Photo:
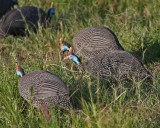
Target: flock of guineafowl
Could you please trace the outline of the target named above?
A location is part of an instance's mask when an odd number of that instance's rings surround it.
[[[118,80],[124,82],[131,78],[136,80],[140,80],[148,78],[152,80],[152,75],[146,70],[140,60],[133,54],[124,50],[120,44],[115,34],[109,29],[105,27],[99,26],[95,26],[82,29],[74,36],[73,41],[73,47],[68,44],[63,43],[62,39],[60,39],[60,47],[62,52],[69,51],[64,59],[70,59],[83,69],[89,73],[93,78],[99,76],[100,80],[105,81],[108,85],[110,81],[111,82],[115,82]],[[20,67],[16,61],[16,71],[17,75],[21,77],[18,83],[19,92],[25,100],[29,103],[32,95],[32,103],[34,107],[38,107],[43,110],[45,115],[46,115],[47,119],[51,119],[49,112],[49,106],[51,105],[55,107],[66,108],[70,109],[70,103],[69,90],[63,81],[57,76],[47,71],[42,70],[36,71],[31,72],[25,75],[24,70]],[[0,18],[2,18],[0,26],[0,40],[5,37],[11,35],[15,36],[18,35],[24,36],[29,34],[27,30],[33,30],[35,33],[39,23],[45,27],[49,25],[51,19],[55,12],[55,10],[52,3],[47,15],[42,9],[35,7],[31,6],[27,6],[21,7],[15,9],[13,8],[15,4],[18,4],[17,0],[0,0]],[[81,63],[79,56],[83,57],[83,61]],[[33,92],[30,90],[33,89]]]

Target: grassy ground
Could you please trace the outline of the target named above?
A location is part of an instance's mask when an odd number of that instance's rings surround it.
[[[8,37],[0,41],[0,128],[6,128],[11,127],[15,128],[20,127],[18,128],[59,127],[79,127],[77,128],[86,127],[114,127],[119,128],[123,127],[128,128],[137,127],[142,128],[146,127],[152,128],[152,127],[156,128],[160,126],[160,43],[160,38],[159,34],[160,28],[160,0],[156,0],[152,1],[148,0],[120,0],[67,0],[56,1],[54,0],[56,13],[49,28],[44,29],[40,27],[37,34],[31,33],[31,37]],[[125,49],[126,51],[130,51],[137,55],[141,59],[145,66],[153,75],[155,80],[153,84],[146,84],[143,82],[134,82],[128,85],[124,85],[120,84],[111,86],[106,88],[100,83],[98,79],[95,80],[86,73],[80,70],[77,65],[67,60],[63,60],[63,56],[60,52],[59,45],[59,38],[62,37],[67,42],[71,44],[74,35],[80,30],[90,26],[104,26],[108,27],[115,32],[121,44]],[[24,68],[26,73],[36,70],[47,70],[57,75],[62,78],[70,89],[71,94],[74,93],[73,97],[74,101],[79,107],[80,110],[78,114],[73,110],[69,111],[62,111],[55,109],[51,109],[52,121],[47,122],[41,111],[32,107],[32,106],[25,102],[23,98],[20,95],[18,89],[18,79],[15,72],[15,64],[16,60]],[[19,1],[19,6],[32,5],[40,7],[46,11],[50,5],[51,0],[37,0]],[[62,27],[61,32],[58,28],[61,21]]]

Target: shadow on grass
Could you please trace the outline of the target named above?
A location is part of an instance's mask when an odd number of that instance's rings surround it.
[[[143,60],[143,63],[148,64],[155,62],[159,62],[160,60],[160,43],[158,39],[146,38],[144,38],[143,45],[145,46],[137,51],[133,51],[133,53],[134,53],[141,58],[143,58],[140,60]]]
[[[153,42],[155,43],[150,46],[147,46],[146,48],[145,59],[144,57],[144,62],[148,62],[149,63],[154,61],[155,62],[160,61],[160,43],[158,41],[158,40],[155,42]]]

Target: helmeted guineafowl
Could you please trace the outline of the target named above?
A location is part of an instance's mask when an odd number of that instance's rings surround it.
[[[38,107],[44,110],[48,109],[48,108],[51,104],[54,108],[55,107],[69,108],[69,91],[67,87],[63,81],[57,76],[47,71],[41,70],[31,72],[25,75],[24,71],[21,67],[20,68],[16,62],[16,71],[17,75],[21,76],[21,79],[19,79],[18,84],[19,91],[22,97],[23,97],[29,104],[31,100],[34,107]]]
[[[60,44],[61,52],[64,53],[65,51],[69,51],[69,50],[71,46],[69,44],[63,43],[61,37],[60,40]]]
[[[141,62],[136,56],[129,52],[120,50],[115,50],[101,53],[90,59],[85,63],[80,64],[80,59],[75,55],[71,52],[72,50],[70,47],[70,54],[65,57],[65,59],[70,59],[75,62],[83,68],[90,74],[94,77],[97,77],[99,74],[100,79],[102,80],[109,81],[115,79],[113,80],[118,80],[120,79],[122,81],[127,79],[125,78],[135,78],[136,80],[146,78],[148,77],[150,79],[152,76],[145,68]]]
[[[141,62],[136,56],[131,53],[126,51],[114,50],[113,51],[109,51],[104,53],[102,53],[87,61],[88,62],[84,65],[88,73],[95,77],[97,77],[98,74],[100,78],[101,79],[107,81],[113,80],[118,80],[122,81],[126,80],[126,78],[132,79],[139,80],[147,78],[151,79],[151,74],[147,71]]]
[[[17,0],[0,0],[0,18],[7,12],[10,10],[11,10],[11,7],[12,9],[15,4],[18,4]]]
[[[73,41],[73,50],[76,55],[81,56],[87,59],[89,59],[95,56],[96,55],[101,53],[105,51],[116,50],[123,50],[123,48],[120,44],[117,37],[116,36],[110,29],[105,27],[99,26],[95,26],[93,27],[89,27],[81,30],[74,36]]]
[[[6,14],[4,18],[3,16],[2,23],[0,25],[0,39],[8,35],[25,35],[27,33],[26,29],[30,29],[36,32],[37,26],[38,28],[38,23],[43,24],[41,25],[47,26],[52,17],[53,14],[55,14],[55,9],[53,8],[53,4],[52,4],[50,9],[48,10],[48,14],[46,15],[44,11],[41,9],[36,7],[30,6],[26,6],[15,9],[13,9]]]
[[[69,55],[68,55],[63,59],[69,59],[76,63],[78,65],[82,64],[81,63],[80,59],[74,54],[73,55],[72,48],[71,46],[69,50]]]

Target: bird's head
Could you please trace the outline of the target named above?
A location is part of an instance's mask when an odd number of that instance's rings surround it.
[[[52,17],[55,13],[55,11],[53,2],[52,1],[50,9],[48,11],[48,15],[51,20]]]
[[[25,74],[24,70],[20,67],[19,68],[17,61],[16,64],[16,72],[17,76],[23,77]]]
[[[61,52],[64,53],[65,51],[69,51],[69,50],[71,46],[69,44],[65,44],[63,43],[61,37],[60,39],[60,44]]]
[[[18,5],[18,0],[11,0],[13,6],[16,5]]]
[[[69,55],[68,55],[63,59],[69,59],[73,61],[77,64],[80,65],[81,63],[80,58],[79,58],[74,54],[72,52],[72,47],[70,47],[69,51]]]

